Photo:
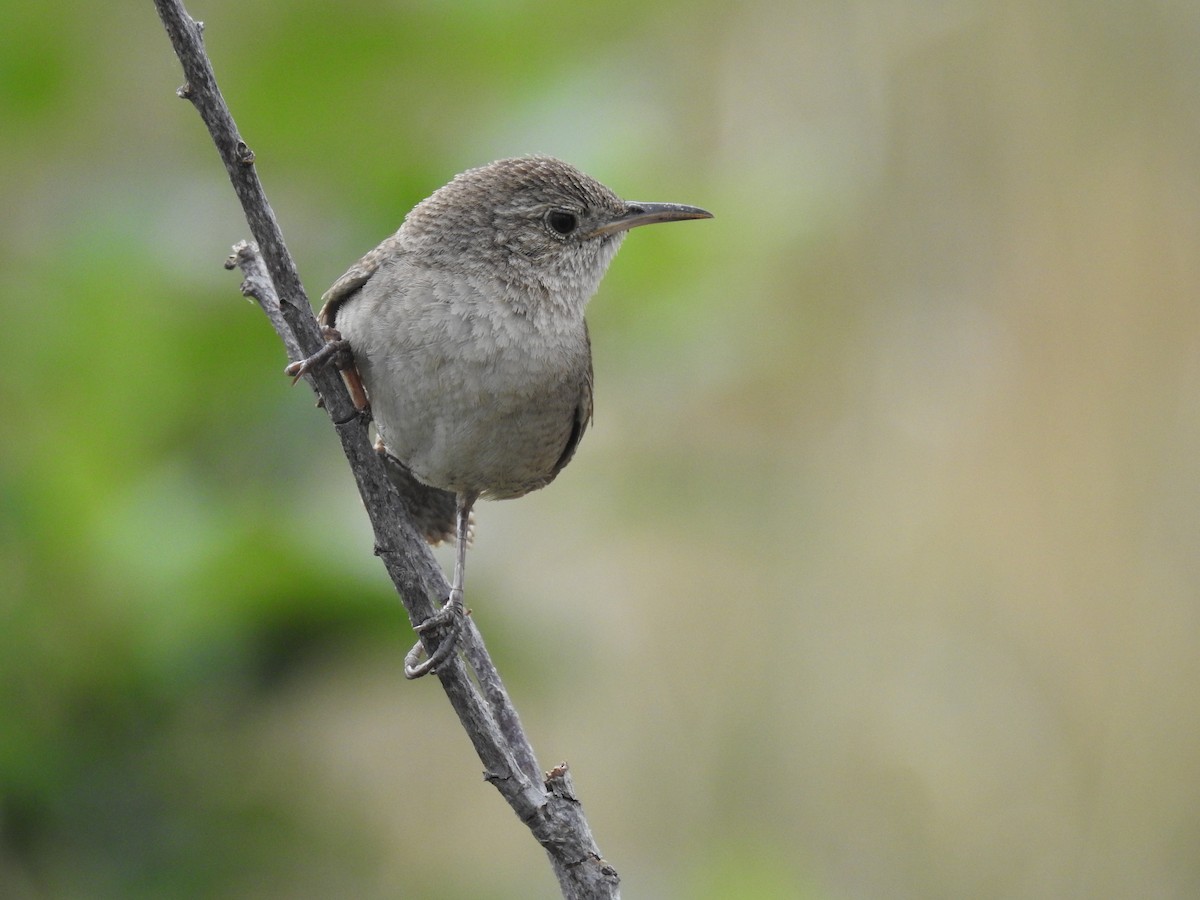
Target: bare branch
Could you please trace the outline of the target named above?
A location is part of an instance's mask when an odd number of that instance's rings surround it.
[[[546,850],[565,898],[618,898],[618,874],[601,858],[564,764],[543,776],[516,712],[473,621],[468,619],[462,638],[467,665],[456,655],[436,673],[485,768],[485,779],[494,785]],[[257,244],[238,244],[226,267],[243,269],[243,291],[261,305],[293,360],[314,354],[323,344],[321,333],[278,224],[257,176],[253,152],[241,137],[221,95],[202,41],[203,26],[191,18],[178,0],[155,0],[155,4],[188,81],[177,92],[197,108],[221,157]],[[369,440],[367,420],[355,408],[336,370],[327,366],[306,376],[319,394],[337,432],[374,529],[377,552],[394,584],[413,624],[426,621],[450,591],[435,558],[406,515]]]
[[[225,269],[241,268],[244,277],[241,287],[243,294],[257,303],[284,344],[289,359],[295,360],[303,357],[304,353],[291,328],[283,316],[273,282],[268,274],[257,243],[243,241],[235,244],[225,264]]]

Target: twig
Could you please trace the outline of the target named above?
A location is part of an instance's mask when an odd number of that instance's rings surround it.
[[[516,712],[473,621],[468,619],[462,638],[467,662],[476,680],[456,655],[436,673],[484,766],[486,780],[495,786],[547,852],[565,899],[618,898],[618,874],[601,858],[564,763],[543,776]],[[202,24],[192,20],[179,0],[155,0],[155,5],[188,80],[177,92],[196,107],[209,131],[227,171],[257,245],[244,242],[236,246],[227,266],[243,269],[243,291],[260,303],[293,360],[313,354],[323,343],[320,330],[254,166],[254,154],[241,137],[221,95],[202,42]],[[413,624],[427,620],[450,589],[429,547],[410,524],[369,440],[367,423],[354,406],[336,370],[330,366],[306,376],[320,396],[340,439],[374,529],[376,548]]]

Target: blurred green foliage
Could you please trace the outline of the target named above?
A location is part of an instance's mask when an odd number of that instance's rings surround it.
[[[596,427],[553,490],[480,510],[470,601],[547,766],[568,757],[600,843],[635,897],[1192,897],[1199,893],[1200,677],[1200,305],[1200,10],[1176,2],[854,3],[243,2],[190,5],[313,297],[455,171],[502,156],[545,151],[570,160],[628,197],[706,205],[715,221],[631,238],[590,310],[598,383]],[[542,852],[476,774],[478,764],[433,685],[404,683],[399,665],[412,635],[371,551],[371,539],[331,432],[304,388],[288,389],[278,341],[220,263],[247,228],[197,115],[172,95],[182,76],[149,2],[90,9],[0,0],[0,290],[7,336],[0,386],[8,433],[0,448],[0,897],[554,897]]]

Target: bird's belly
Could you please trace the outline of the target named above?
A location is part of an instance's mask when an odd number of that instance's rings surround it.
[[[377,427],[388,449],[408,466],[420,481],[446,490],[477,493],[499,499],[517,497],[548,484],[572,431],[579,391],[559,375],[526,364],[518,374],[507,373],[493,362],[462,361],[432,369],[415,360],[391,362],[397,370],[385,378],[373,378],[371,370],[363,373]]]

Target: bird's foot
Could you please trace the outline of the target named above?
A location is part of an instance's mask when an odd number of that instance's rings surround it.
[[[337,329],[324,324],[321,331],[326,342],[317,352],[306,358],[289,364],[285,369],[285,374],[291,376],[293,385],[306,374],[331,364],[335,366],[342,374],[357,410],[365,410],[368,406],[368,402],[349,342],[345,340]]]
[[[418,641],[405,657],[404,668],[405,677],[412,680],[434,671],[456,651],[460,634],[469,613],[465,608],[461,590],[452,590],[448,602],[436,613],[414,629],[422,636],[429,632],[441,632],[439,641],[432,653],[422,662],[418,662],[426,649],[423,641]]]
[[[354,365],[349,343],[341,335],[337,329],[327,325],[322,325],[322,335],[326,342],[321,348],[309,357],[293,362],[285,368],[285,374],[293,377],[293,384],[306,374],[331,364],[341,369]]]

